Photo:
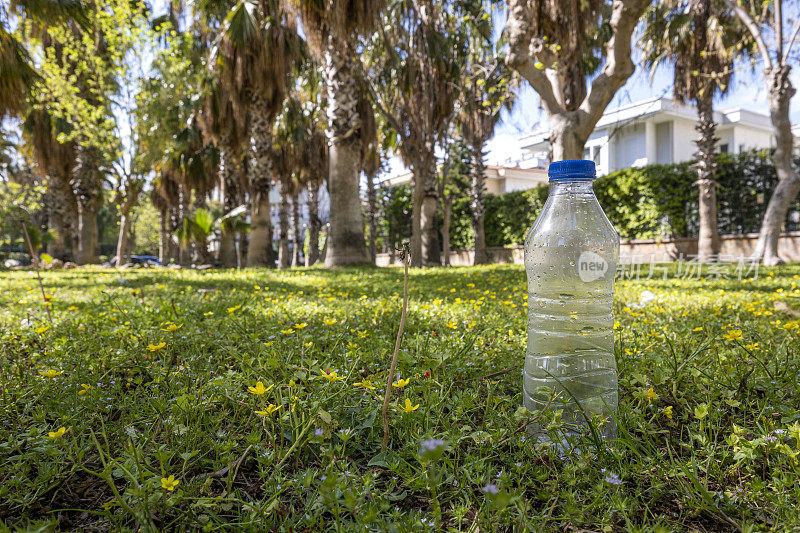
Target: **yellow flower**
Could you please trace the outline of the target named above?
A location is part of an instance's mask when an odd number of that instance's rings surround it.
[[[272,389],[274,385],[270,385],[268,388],[264,386],[263,382],[258,381],[255,387],[248,386],[248,391],[252,394],[260,396],[265,394],[267,392]]]
[[[213,312],[209,311],[209,312],[204,313],[204,316],[209,316],[213,315]]]
[[[308,326],[309,325],[305,322],[300,323],[296,324],[294,326],[295,329],[300,330]]]
[[[334,382],[338,380],[342,380],[347,379],[343,376],[338,376],[337,372],[334,371],[330,372],[326,372],[324,369],[320,372],[322,373],[322,377],[326,378],[329,382]]]
[[[353,384],[354,386],[359,387],[363,387],[370,390],[374,390],[377,388],[373,385],[372,385],[371,381],[364,378],[361,382],[357,382]]]
[[[673,416],[673,410],[672,412],[673,407],[671,405],[666,407],[662,410],[663,415],[667,417],[667,418],[671,420]]]
[[[756,342],[757,343],[748,344],[744,345],[745,349],[752,351],[760,349],[760,343]]]
[[[170,475],[169,477],[165,478],[161,478],[161,486],[168,491],[173,491],[177,487],[181,480],[176,480],[174,476]]]
[[[616,330],[620,328],[620,322],[617,320],[614,321],[613,329]]]
[[[657,394],[652,387],[647,390],[646,395],[646,396],[648,400],[648,405],[652,404],[652,401],[658,398]]]
[[[39,371],[39,374],[45,377],[50,378],[56,377],[62,374],[64,372],[62,371],[58,371],[54,369],[48,369],[44,371]]]
[[[232,313],[241,308],[241,305],[238,305],[233,307],[227,308],[227,312],[230,313]]]
[[[82,390],[78,391],[78,395],[82,396],[86,394],[86,393],[94,388],[93,386],[86,384],[82,384]]]
[[[704,327],[701,326],[693,328],[692,332],[699,332],[703,330],[703,328]]]
[[[409,413],[418,409],[419,408],[419,404],[415,405],[412,405],[411,399],[407,398],[405,399],[405,403],[404,405],[400,405],[400,407],[404,412]]]
[[[313,346],[313,342],[306,342],[308,343],[304,343],[305,348],[306,347],[310,347]]]
[[[43,326],[36,329],[36,333],[41,334],[45,332],[49,329],[50,329],[50,326]]]
[[[263,411],[256,410],[255,413],[260,415],[263,416],[270,416],[280,408],[280,406],[273,404],[269,404]]]
[[[268,347],[272,346],[273,342],[274,341],[266,341],[268,342],[264,342],[264,346],[267,347]]]
[[[60,427],[57,431],[53,432],[48,432],[47,438],[52,439],[58,439],[62,438],[64,434],[68,431],[68,428],[64,427]]]
[[[455,319],[451,320],[445,326],[451,329],[455,329],[458,327],[458,323]]]
[[[177,325],[173,323],[169,323],[165,328],[160,328],[163,330],[161,331],[166,331],[171,332],[180,329],[182,326],[182,324]]]
[[[151,352],[155,352],[162,349],[166,346],[166,342],[163,341],[159,343],[154,345],[155,344],[148,344],[147,350]]]
[[[326,326],[330,326],[335,324],[339,321],[335,318],[325,318],[324,317],[323,322]]]
[[[70,311],[74,311],[78,309],[78,307],[73,305],[73,306],[68,307],[67,310]]]
[[[725,340],[732,341],[740,340],[743,338],[743,334],[742,330],[731,330],[722,335]]]
[[[396,382],[391,384],[393,385],[392,386],[397,388],[401,388],[401,389],[408,385],[410,381],[410,378],[406,378],[404,379],[400,379]]]
[[[294,329],[290,328],[289,329],[283,330],[281,330],[281,334],[282,333],[286,335],[289,335],[293,333],[294,333]]]
[[[798,329],[799,325],[798,326],[798,321],[790,321],[785,323],[782,327],[783,327],[783,329],[789,330]]]

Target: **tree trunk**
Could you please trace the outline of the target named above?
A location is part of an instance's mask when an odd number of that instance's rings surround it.
[[[508,17],[504,34],[509,42],[507,63],[526,79],[538,94],[550,121],[550,138],[553,160],[580,159],[586,141],[616,93],[634,73],[635,68],[631,58],[631,38],[641,16],[652,2],[648,0],[614,0],[611,4],[611,16],[602,31],[607,33],[609,37],[604,43],[604,61],[600,72],[594,76],[587,90],[585,73],[570,62],[558,60],[558,52],[553,53],[553,47],[542,43],[533,23],[534,10],[539,9],[538,3],[527,0],[510,0],[507,4]]]
[[[124,263],[130,252],[130,233],[132,224],[131,215],[132,208],[138,199],[141,189],[135,186],[129,186],[124,200],[120,207],[120,226],[117,247],[117,267],[120,267]]]
[[[301,223],[299,209],[299,195],[297,190],[295,189],[292,195],[292,212],[293,246],[291,265],[293,268],[300,266],[300,256],[304,241],[302,233]]]
[[[250,108],[251,122],[250,130],[252,141],[252,153],[249,158],[250,168],[251,222],[251,228],[247,254],[247,267],[274,267],[274,253],[272,240],[271,209],[269,198],[271,185],[268,153],[270,149],[270,125],[269,114],[265,99],[255,92]]]
[[[329,38],[325,54],[323,73],[328,97],[327,104],[329,151],[330,230],[327,241],[326,267],[336,267],[370,262],[364,238],[363,220],[359,190],[359,177],[361,165],[359,132],[362,120],[358,112],[358,86],[355,66],[358,59],[349,43],[339,43]]]
[[[278,264],[278,268],[283,269],[288,268],[291,262],[289,246],[289,192],[285,177],[281,182],[279,213],[279,235],[280,239],[279,243]]]
[[[416,266],[440,266],[441,262],[436,214],[438,202],[438,190],[435,177],[436,164],[432,148],[421,155],[416,164],[412,165],[414,183],[413,194],[411,256],[411,265]]]
[[[697,147],[695,168],[697,172],[697,179],[695,183],[699,190],[699,206],[698,261],[703,263],[716,261],[719,252],[720,242],[717,223],[717,208],[715,172],[716,168],[716,144],[718,140],[715,135],[716,126],[713,115],[713,91],[707,89],[703,95],[697,99],[698,117],[698,123],[695,128],[698,134],[698,138],[695,142]]]
[[[558,161],[578,159],[582,159],[585,142],[588,138],[588,134],[584,136],[580,135],[578,129],[576,120],[570,116],[557,115],[550,117],[550,137],[552,156],[552,161]]]
[[[471,152],[470,170],[471,176],[471,207],[473,216],[474,242],[474,254],[473,265],[479,265],[487,262],[485,238],[484,221],[485,208],[484,204],[485,174],[485,165],[483,159],[483,153],[482,146],[473,145]]]
[[[78,222],[78,249],[76,255],[76,262],[81,265],[99,263],[98,250],[98,238],[97,213],[102,197],[102,184],[100,178],[95,151],[91,149],[83,149],[79,157],[79,166],[76,173],[75,184],[75,192],[77,204]]]
[[[369,234],[369,252],[371,261],[374,265],[376,259],[376,193],[374,180],[375,176],[371,173],[367,175],[368,220]]]
[[[167,250],[168,245],[167,241],[166,220],[167,219],[166,210],[160,210],[159,215],[159,228],[158,257],[159,263],[166,263],[168,251]]]
[[[246,263],[248,267],[274,267],[272,256],[272,228],[270,220],[270,208],[269,195],[262,192],[258,192],[252,201],[251,210],[251,228],[248,247],[247,259]]]
[[[236,174],[233,150],[229,141],[225,136],[220,142],[220,175],[221,181],[220,186],[222,194],[223,212],[228,213],[234,209],[238,203],[238,189],[236,181]],[[218,263],[223,267],[235,267],[237,262],[236,248],[235,243],[235,233],[222,227],[219,250]]]
[[[309,215],[309,237],[308,254],[306,258],[306,266],[310,266],[318,262],[320,256],[319,243],[321,223],[318,210],[319,196],[319,181],[316,179],[312,179],[308,182],[307,191],[307,203]]]
[[[449,195],[446,195],[443,201],[443,224],[442,228],[443,244],[444,266],[451,266],[450,259],[450,228],[453,198]]]
[[[779,181],[769,201],[762,223],[757,243],[751,260],[761,260],[766,265],[771,266],[784,263],[778,254],[778,242],[789,208],[800,191],[800,176],[793,166],[792,160],[793,135],[791,130],[790,111],[791,100],[796,91],[790,80],[790,66],[784,65],[765,70],[765,78],[769,83],[768,104],[776,141],[776,147],[772,157]]]
[[[424,198],[424,189],[420,179],[414,172],[412,184],[412,229],[410,243],[410,266],[415,267],[419,267],[423,266],[422,244],[421,231],[421,215],[422,205]]]

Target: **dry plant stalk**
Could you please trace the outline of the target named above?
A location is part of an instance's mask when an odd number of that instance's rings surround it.
[[[42,280],[40,275],[38,262],[35,256],[30,238],[27,229],[26,225],[23,221],[22,225],[28,246],[31,257],[31,261],[34,265],[43,300],[45,309],[46,309],[49,321],[51,323],[53,322],[52,317],[43,286]]]
[[[403,243],[402,256],[404,267],[403,301],[401,313],[401,318],[392,359],[387,379],[385,395],[382,410],[383,434],[382,451],[385,451],[388,444],[389,436],[388,411],[389,403],[392,391],[392,384],[396,366],[407,314],[408,288],[409,248],[408,243]]]

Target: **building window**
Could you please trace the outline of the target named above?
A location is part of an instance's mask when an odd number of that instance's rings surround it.
[[[729,145],[726,143],[720,145],[720,153],[728,153],[729,149]]]
[[[588,160],[591,158],[590,153],[590,148],[586,147],[583,152],[583,158],[584,160]]]

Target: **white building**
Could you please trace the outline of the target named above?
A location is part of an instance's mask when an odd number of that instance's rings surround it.
[[[484,175],[485,181],[485,191],[490,194],[500,194],[513,191],[530,189],[539,185],[546,184],[548,179],[546,170],[539,168],[525,168],[506,166],[487,165]],[[382,184],[389,187],[408,184],[412,181],[412,172],[407,172],[384,179]]]
[[[619,169],[654,164],[666,164],[691,160],[695,151],[697,113],[694,107],[678,103],[670,99],[657,97],[608,110],[603,115],[586,143],[583,158],[595,160],[599,176]],[[754,148],[768,148],[774,145],[771,122],[769,116],[737,108],[715,111],[719,152],[737,153]],[[550,159],[549,130],[541,130],[520,138],[520,148],[526,162],[546,169]]]

